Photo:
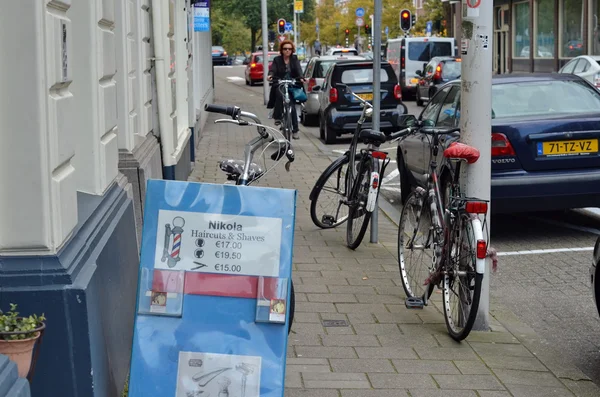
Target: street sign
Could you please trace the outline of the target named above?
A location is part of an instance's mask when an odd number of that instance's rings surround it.
[[[290,22],[286,22],[285,27],[285,31],[288,32],[292,32],[293,30],[293,24]]]
[[[359,17],[357,17],[356,20],[356,25],[359,26],[359,27],[364,25],[364,22],[363,18]]]
[[[356,12],[356,17],[362,18],[365,14],[365,12],[364,8],[360,7],[358,9],[357,7],[355,14]]]
[[[430,36],[432,32],[432,21],[427,21],[426,26],[426,32],[428,36]]]
[[[294,0],[294,9],[295,13],[303,13],[303,0]]]
[[[336,22],[336,29],[339,29],[340,25],[340,22]]]
[[[283,42],[286,38],[286,36],[284,35],[280,35],[279,38],[279,42]]]
[[[389,33],[389,29],[387,25],[385,28],[385,34],[388,35]]]
[[[319,32],[319,25],[316,25],[315,29],[316,27],[316,32]]]

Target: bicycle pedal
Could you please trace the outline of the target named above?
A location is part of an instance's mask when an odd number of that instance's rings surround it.
[[[406,298],[405,303],[405,304],[408,309],[423,309],[424,307],[424,302],[422,298],[412,297]]]
[[[333,216],[329,215],[324,215],[322,218],[322,223],[329,226],[333,225],[335,222],[335,220]]]

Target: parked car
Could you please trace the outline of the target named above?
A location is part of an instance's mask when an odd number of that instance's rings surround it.
[[[231,58],[231,65],[244,65],[247,63],[248,59],[245,55],[236,55],[232,57]]]
[[[600,236],[596,241],[593,253],[592,264],[590,268],[590,275],[591,283],[593,294],[594,301],[599,314],[600,314]]]
[[[320,137],[328,144],[334,143],[339,135],[354,132],[362,110],[360,101],[355,98],[350,94],[338,89],[338,83],[346,84],[355,94],[368,101],[373,101],[373,61],[342,61],[333,64],[326,73],[323,83],[312,87],[312,92],[318,92],[319,98],[319,113]],[[380,130],[387,133],[398,130],[398,117],[407,113],[407,107],[402,103],[401,90],[397,78],[390,64],[382,61],[381,65],[380,88],[381,97],[380,106],[381,110],[380,117]],[[370,128],[372,124],[370,120],[363,124],[364,128]]]
[[[246,85],[250,85],[252,86],[258,83],[263,83],[263,52],[257,52],[252,54],[248,63],[245,70],[245,79]],[[270,67],[274,58],[280,54],[277,52],[268,52],[268,67]]]
[[[313,86],[322,85],[326,73],[333,64],[337,62],[349,60],[365,60],[365,58],[356,56],[347,56],[337,55],[335,56],[328,56],[314,57],[311,59],[304,72],[304,76],[307,81],[304,84],[304,88],[307,95],[307,101],[302,104],[302,109],[300,115],[302,123],[306,126],[318,124],[319,104],[319,97],[318,92],[313,92]]]
[[[461,73],[461,59],[454,57],[433,57],[429,63],[423,63],[423,70],[417,70],[418,81],[416,91],[416,104],[421,107],[425,101],[429,101],[438,89],[445,84],[460,77]]]
[[[597,87],[600,88],[600,56],[596,56],[582,55],[571,60],[560,69],[558,73],[571,73],[584,78]]]
[[[600,201],[600,157],[598,147],[600,136],[600,92],[584,79],[570,74],[553,74],[539,73],[524,75],[505,75],[494,77],[492,82],[491,181],[491,210],[495,213],[554,210],[597,206]],[[425,186],[430,150],[427,136],[416,133],[399,142],[397,159],[401,188],[401,200],[405,200],[411,188],[418,185]],[[418,117],[423,124],[442,128],[459,127],[460,115],[460,81],[453,81],[440,88]],[[441,192],[449,181],[452,165],[443,158],[441,147],[438,162],[441,166]],[[457,134],[443,140],[443,148],[459,138]]]
[[[212,61],[213,65],[226,65],[228,61],[228,55],[224,48],[221,46],[212,46]]]
[[[326,53],[325,55],[358,55],[358,50],[354,48],[338,47],[331,47]]]

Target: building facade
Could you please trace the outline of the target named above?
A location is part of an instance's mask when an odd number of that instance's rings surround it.
[[[600,55],[600,0],[494,0],[494,73],[538,72],[555,72],[572,58],[581,55]],[[462,4],[451,0],[448,4],[454,35],[460,43]]]
[[[205,116],[203,106],[214,99],[210,32],[194,32],[192,0],[4,0],[0,6],[0,51],[3,55],[0,96],[0,309],[16,303],[21,314],[44,313],[48,320],[31,388],[34,396],[120,396],[129,366],[138,276],[141,229],[146,181],[151,178],[188,179]]]

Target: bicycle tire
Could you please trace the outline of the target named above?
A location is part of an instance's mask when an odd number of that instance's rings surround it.
[[[465,213],[460,215],[460,222],[453,229],[450,238],[448,249],[449,254],[447,257],[443,280],[443,309],[446,325],[450,335],[455,341],[460,341],[466,338],[472,329],[477,315],[481,293],[483,274],[476,272],[477,252],[477,241],[484,238],[480,220],[476,218],[471,218]],[[452,318],[452,307],[450,299],[454,290],[455,280],[450,279],[456,274],[457,266],[459,271],[466,271],[466,276],[457,276],[460,281],[459,285],[463,286],[456,295],[469,302],[460,302],[460,316],[459,320]],[[463,250],[467,243],[472,250],[463,257]],[[464,263],[463,258],[464,258],[472,263]],[[456,252],[458,258],[450,256]],[[468,313],[464,313],[466,307],[468,307]],[[469,295],[464,296],[465,290]],[[463,283],[466,279],[467,283]]]
[[[346,235],[347,245],[350,249],[355,250],[362,242],[372,214],[365,209],[369,189],[371,174],[373,167],[372,158],[368,157],[361,162],[363,169],[361,173],[357,176],[355,184],[352,185],[350,196],[348,199],[349,205],[347,224],[347,231]],[[356,220],[361,216],[363,219],[357,234],[352,231]]]
[[[425,300],[431,296],[434,286],[430,283],[427,288],[423,287],[423,282],[430,276],[433,255],[428,256],[424,256],[427,251],[433,253],[433,239],[436,238],[431,227],[431,218],[429,206],[424,205],[425,198],[420,196],[419,192],[413,191],[408,196],[404,205],[403,204],[398,230],[398,261],[400,274],[404,291],[408,298],[421,298]],[[421,258],[420,267],[412,263],[412,260],[415,250],[414,246],[409,249],[407,245],[410,241],[405,241],[405,237],[411,239],[413,243],[417,242],[416,246],[423,246],[418,251],[423,253],[417,259]],[[415,221],[416,225],[411,225],[407,234],[405,229],[410,213],[415,214]],[[416,267],[417,273],[409,270]],[[411,253],[407,255],[406,249]]]
[[[348,218],[347,213],[340,221],[339,216],[339,207],[335,215],[329,214],[325,214],[320,218],[317,213],[321,207],[319,199],[322,197],[321,194],[325,189],[327,183],[332,176],[336,176],[337,180],[334,184],[333,190],[336,190],[340,195],[340,199],[344,199],[347,177],[347,172],[342,176],[341,174],[344,168],[349,162],[349,156],[346,154],[335,160],[331,165],[326,168],[316,182],[310,195],[311,204],[310,211],[311,219],[316,226],[322,229],[327,229],[334,228],[344,223]],[[325,216],[329,216],[333,217],[333,223],[329,224],[325,223]],[[345,204],[340,203],[341,205],[346,206]]]

